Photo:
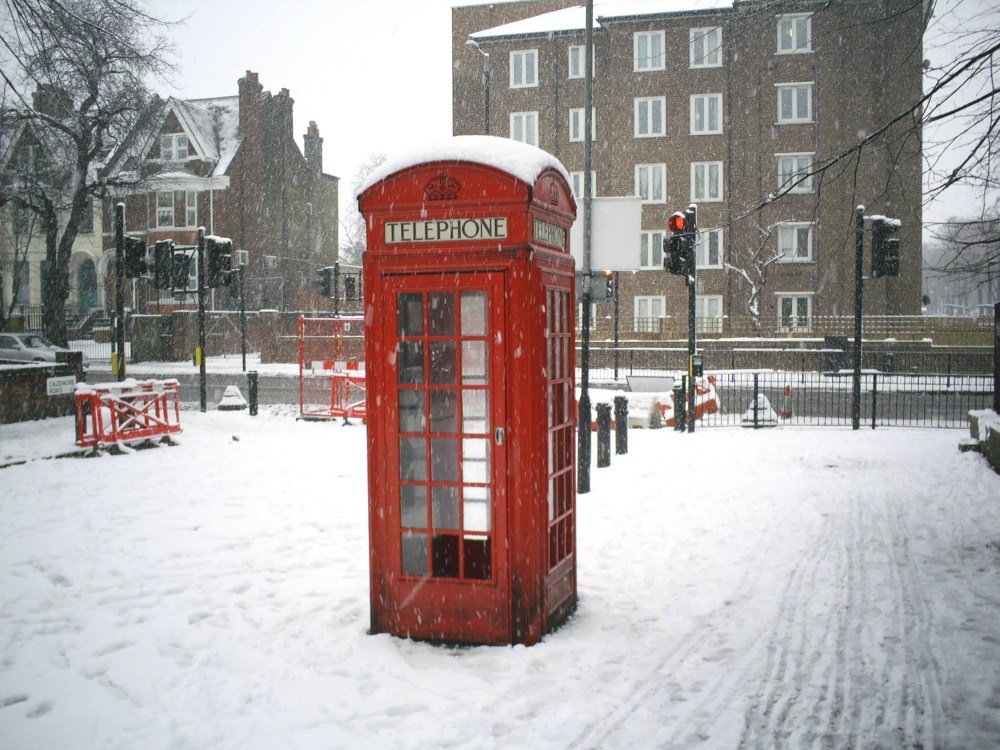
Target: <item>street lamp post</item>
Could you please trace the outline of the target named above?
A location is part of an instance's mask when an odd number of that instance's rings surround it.
[[[475,40],[467,39],[465,46],[469,49],[480,54],[483,59],[483,73],[482,77],[484,90],[484,134],[490,135],[490,54],[482,50]]]

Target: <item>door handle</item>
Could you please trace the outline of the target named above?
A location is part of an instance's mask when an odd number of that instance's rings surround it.
[[[497,427],[494,432],[495,441],[496,445],[501,446],[504,444],[505,435],[505,431],[503,427]]]

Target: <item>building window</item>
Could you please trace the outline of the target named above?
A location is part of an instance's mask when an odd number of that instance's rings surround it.
[[[698,295],[696,299],[695,309],[696,327],[696,333],[722,333],[723,328],[722,305],[722,296],[714,295]]]
[[[778,253],[781,257],[781,262],[811,262],[813,258],[813,252],[812,223],[786,223],[778,226]]]
[[[172,191],[166,191],[164,192],[157,192],[157,218],[156,227],[174,227],[174,195]]]
[[[640,197],[643,203],[666,203],[665,188],[665,164],[638,164],[635,169],[635,194]]]
[[[803,83],[777,84],[777,105],[778,123],[803,123],[812,121],[812,108],[811,104],[813,83],[808,81]]]
[[[696,245],[696,267],[702,269],[723,268],[723,229],[710,229],[708,230],[699,230]]]
[[[703,134],[720,134],[722,130],[722,93],[717,94],[692,95],[690,99],[691,135]]]
[[[13,232],[16,237],[23,237],[33,232],[33,212],[28,208],[26,204],[19,200],[13,200],[11,203],[11,219]]]
[[[780,16],[777,25],[777,54],[795,54],[812,52],[811,41],[811,14],[790,14]]]
[[[17,152],[17,161],[19,173],[23,175],[30,175],[37,174],[41,171],[42,157],[41,147],[36,144],[29,144],[20,146]]]
[[[538,86],[537,67],[538,57],[537,50],[527,50],[510,52],[510,88],[516,88],[534,87]]]
[[[584,172],[570,172],[572,190],[575,198],[579,201],[584,195]],[[596,188],[596,171],[591,171],[590,175],[591,179],[590,183],[591,187],[591,197],[596,197],[597,193]]]
[[[169,134],[165,135],[161,135],[160,142],[161,159],[164,161],[177,161],[187,159],[189,154],[188,139],[185,134]]]
[[[697,202],[713,202],[722,200],[722,162],[691,163],[691,200]]]
[[[81,219],[80,233],[87,234],[92,234],[94,231],[94,201],[93,197],[89,197]]]
[[[234,250],[234,267],[243,267],[249,265],[249,250]]]
[[[585,59],[585,45],[571,45],[568,49],[568,78],[573,79],[585,78],[584,57]],[[592,76],[596,76],[596,55],[592,49]]]
[[[538,121],[537,112],[518,112],[510,114],[510,137],[512,140],[519,141],[536,146],[538,145]]]
[[[185,195],[186,211],[186,227],[197,227],[198,223],[197,212],[197,191],[186,191]]]
[[[665,97],[654,97],[650,98],[635,98],[634,103],[634,134],[635,138],[661,137],[665,135]]]
[[[636,296],[634,300],[634,332],[650,333],[659,331],[659,319],[664,316],[665,304],[665,296]]]
[[[654,31],[652,32],[635,32],[634,37],[634,71],[639,72],[644,71],[663,70],[665,66],[664,61],[664,31]]]
[[[813,153],[803,153],[799,154],[777,154],[778,193],[788,192],[793,193],[809,193],[813,192],[812,179]]]
[[[690,29],[690,68],[713,67],[721,67],[721,39],[722,31],[720,27],[714,28],[698,28]]]
[[[812,295],[808,293],[778,293],[777,298],[778,330],[782,332],[810,332],[812,315]]]
[[[665,231],[642,231],[640,237],[640,268],[649,269],[663,270],[663,247]]]
[[[569,110],[569,140],[572,142],[582,142],[584,139],[584,127],[585,121],[584,112],[584,108],[573,108]],[[591,140],[595,139],[595,111],[592,107],[591,112]]]

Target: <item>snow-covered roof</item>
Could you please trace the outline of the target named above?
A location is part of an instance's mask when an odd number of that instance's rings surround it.
[[[169,98],[166,109],[175,113],[192,140],[197,151],[207,159],[215,162],[212,176],[224,175],[239,146],[239,96],[230,96],[210,99],[185,100]]]
[[[733,0],[607,0],[603,2],[599,0],[594,5],[594,28],[601,28],[600,19],[616,19],[733,8]],[[580,5],[546,13],[470,34],[472,39],[481,39],[584,30],[586,21],[585,7]]]
[[[436,161],[459,161],[481,163],[506,172],[531,185],[545,169],[551,168],[560,172],[566,180],[570,179],[568,171],[556,157],[536,147],[521,142],[495,136],[463,135],[421,145],[398,154],[387,160],[369,175],[356,192],[358,196],[376,183],[395,173],[416,165]]]

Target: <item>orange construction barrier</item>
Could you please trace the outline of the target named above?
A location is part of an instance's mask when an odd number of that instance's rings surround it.
[[[78,383],[75,393],[77,409],[77,446],[97,449],[145,441],[157,441],[182,431],[179,420],[178,381],[174,379],[139,381],[128,379],[121,382],[90,385]]]

